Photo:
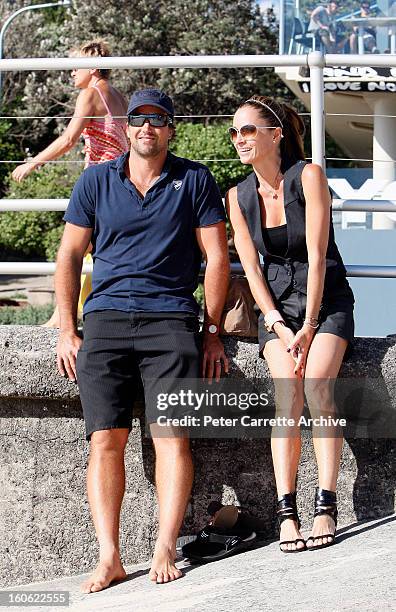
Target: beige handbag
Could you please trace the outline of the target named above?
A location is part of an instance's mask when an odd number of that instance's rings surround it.
[[[258,315],[254,308],[255,301],[251,293],[247,279],[243,277],[236,277],[230,277],[230,281],[225,305],[222,316],[220,327],[220,335],[232,335],[246,337],[253,337],[257,338],[258,332]]]

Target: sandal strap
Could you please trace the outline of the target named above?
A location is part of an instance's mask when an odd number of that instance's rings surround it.
[[[312,540],[313,541],[324,538],[331,538],[335,539],[336,535],[335,533],[327,533],[329,534],[325,534],[318,536],[312,536],[308,537],[306,541]]]
[[[278,501],[277,504],[277,515],[279,528],[283,522],[288,519],[291,519],[297,522],[299,528],[300,527],[300,523],[297,511],[296,496],[296,492],[284,494]]]
[[[337,518],[338,514],[337,505],[337,498],[335,492],[319,488],[317,488],[315,498],[315,504],[314,519],[318,516],[325,515],[329,515],[334,521],[337,526]],[[319,536],[322,537],[330,537],[328,536]]]
[[[251,536],[253,532],[249,531],[240,532],[240,535],[229,533],[221,533],[218,531],[214,531],[212,526],[207,526],[197,534],[197,540],[201,543],[217,543],[222,544],[227,551],[244,541],[244,538]]]
[[[306,543],[305,542],[305,540],[301,538],[298,538],[294,540],[284,541],[280,541],[279,543],[280,547],[281,545],[290,544],[296,544],[300,542]]]

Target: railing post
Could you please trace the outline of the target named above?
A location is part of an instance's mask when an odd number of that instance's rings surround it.
[[[285,51],[285,0],[280,0],[279,3],[279,55],[283,55]]]
[[[311,135],[312,157],[312,162],[318,164],[325,170],[326,165],[325,160],[325,125],[324,102],[324,86],[323,69],[325,65],[325,59],[323,55],[320,51],[313,51],[307,55],[307,62],[310,69],[310,80],[311,118]]]

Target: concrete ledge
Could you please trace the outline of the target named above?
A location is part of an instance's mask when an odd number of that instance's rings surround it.
[[[97,550],[85,492],[85,475],[88,453],[77,386],[63,379],[56,373],[55,354],[57,332],[43,328],[20,326],[0,326],[0,586],[36,581],[87,571],[94,566]],[[193,440],[196,471],[194,491],[187,513],[183,533],[190,533],[205,524],[207,504],[215,498],[229,503],[236,502],[248,507],[257,519],[257,526],[267,538],[275,534],[275,487],[268,439],[260,440]],[[345,525],[358,520],[388,516],[395,511],[396,466],[394,439],[380,440],[350,439],[344,446],[338,490],[339,498],[340,523]],[[130,436],[126,458],[127,488],[122,515],[121,539],[122,557],[127,564],[148,560],[155,540],[157,513],[153,480],[153,454],[151,441],[145,438],[138,420]],[[392,406],[396,407],[396,338],[358,340],[352,359],[343,365],[342,376],[350,378],[369,377],[381,379],[391,399]],[[299,502],[303,527],[308,528],[312,518],[312,505],[317,476],[310,435],[305,433],[299,475]],[[239,340],[227,339],[227,350],[232,362],[232,377],[269,377],[265,363],[257,358],[257,345]]]
[[[315,554],[288,555],[280,554],[277,542],[269,543],[214,564],[192,565],[179,561],[178,566],[183,571],[185,578],[163,587],[154,586],[148,579],[149,563],[125,567],[128,575],[126,580],[94,595],[84,595],[79,590],[85,576],[62,577],[50,582],[32,583],[16,588],[27,594],[32,591],[68,591],[70,595],[70,609],[74,612],[117,612],[192,611],[217,612],[221,611],[240,612],[252,611],[257,612],[315,612],[319,610],[376,612],[380,610],[389,611],[394,609],[394,573],[396,538],[395,527],[396,515],[385,518],[358,523],[338,530],[337,545]],[[43,607],[28,608],[28,612],[43,612]],[[27,608],[16,608],[22,612]]]

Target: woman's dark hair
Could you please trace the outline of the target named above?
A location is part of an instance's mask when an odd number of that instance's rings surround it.
[[[282,128],[282,133],[283,137],[280,143],[281,165],[281,172],[285,171],[299,160],[305,160],[305,155],[303,145],[303,139],[305,131],[305,127],[303,121],[294,109],[287,105],[279,102],[270,97],[255,95],[241,104],[239,108],[250,106],[258,110],[262,118],[269,126]]]
[[[110,50],[107,44],[104,40],[97,39],[84,44],[79,49],[79,53],[84,56],[95,57],[106,57],[110,55]],[[108,79],[111,71],[110,69],[109,69],[97,69],[102,77]]]

